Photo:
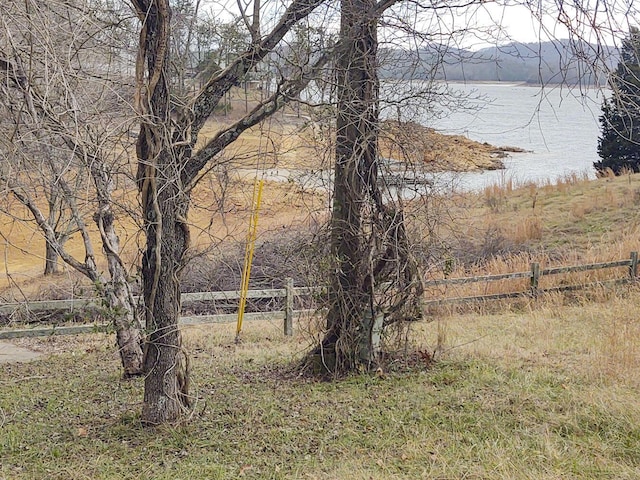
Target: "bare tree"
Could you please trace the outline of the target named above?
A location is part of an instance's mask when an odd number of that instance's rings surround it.
[[[378,47],[377,32],[380,16],[394,1],[379,4],[372,0],[341,0],[340,47],[335,65],[337,98],[336,119],[335,173],[331,227],[331,245],[334,273],[329,290],[329,310],[324,338],[308,359],[313,369],[320,372],[339,373],[376,367],[381,335],[384,325],[405,317],[416,321],[421,315],[419,304],[423,289],[417,267],[410,254],[403,213],[383,194],[378,147],[379,119]]]
[[[187,219],[191,193],[209,164],[244,131],[271,115],[291,99],[296,98],[318,69],[327,62],[329,52],[299,71],[294,78],[281,80],[278,90],[233,124],[221,130],[201,147],[196,148],[198,135],[206,120],[226,94],[274,49],[294,25],[322,4],[322,0],[295,0],[286,8],[270,30],[265,33],[254,27],[261,24],[260,8],[253,9],[250,22],[252,42],[242,54],[230,62],[224,70],[208,79],[200,91],[182,105],[172,103],[170,90],[169,65],[171,8],[167,0],[131,0],[141,23],[137,68],[136,105],[141,122],[137,144],[138,166],[138,180],[145,224],[146,246],[142,261],[144,303],[148,338],[145,355],[145,399],[142,418],[145,423],[154,424],[176,421],[190,402],[187,358],[182,349],[178,321],[180,309],[180,274],[188,258],[190,235]]]
[[[116,23],[106,24],[82,4],[46,4],[33,0],[22,4],[10,3],[2,6],[2,20],[0,66],[0,103],[7,114],[3,119],[7,127],[1,136],[5,159],[0,168],[0,179],[6,192],[24,205],[42,234],[47,246],[47,258],[52,261],[58,256],[68,265],[88,278],[96,287],[113,319],[125,376],[141,375],[142,371],[142,337],[127,271],[121,258],[119,240],[115,230],[115,213],[112,195],[115,185],[115,174],[125,150],[118,143],[122,136],[120,126],[124,116],[117,105],[121,100],[116,91],[122,87],[102,80],[110,75],[110,45],[105,45],[97,38]],[[110,276],[105,276],[99,267],[88,224],[85,219],[90,210],[99,233]],[[79,231],[84,248],[84,259],[75,258],[64,246],[71,229]],[[61,216],[67,219],[65,228],[60,229],[58,222]],[[95,192],[87,197],[86,191]]]

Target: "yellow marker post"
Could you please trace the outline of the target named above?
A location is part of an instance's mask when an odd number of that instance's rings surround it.
[[[253,198],[253,208],[249,223],[249,228],[245,250],[244,266],[241,280],[240,301],[238,313],[236,337],[236,342],[239,342],[239,336],[242,330],[242,324],[246,302],[252,262],[257,234],[257,229],[258,215],[261,201],[263,185],[264,181],[261,179],[258,183],[254,183]]]

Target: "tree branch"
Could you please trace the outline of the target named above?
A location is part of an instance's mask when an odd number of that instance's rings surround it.
[[[191,122],[191,131],[194,138],[225,94],[236,84],[256,65],[266,57],[284,37],[296,23],[305,18],[315,9],[322,4],[325,0],[294,0],[273,30],[258,43],[253,44],[230,65],[216,76],[211,78],[187,107],[186,116],[191,118],[185,118],[182,122]]]
[[[196,177],[200,171],[209,161],[237,139],[243,132],[252,127],[279,110],[283,105],[296,98],[312,79],[317,78],[318,74],[333,56],[335,51],[341,44],[337,43],[334,48],[326,52],[316,60],[313,66],[304,71],[296,78],[288,81],[266,100],[258,105],[254,109],[241,119],[227,128],[219,131],[216,135],[193,155],[186,165],[182,173],[183,183],[191,188],[197,184]]]
[[[47,242],[53,247],[56,252],[63,260],[66,263],[79,272],[85,275],[93,282],[103,281],[96,267],[94,258],[88,255],[84,263],[82,263],[69,254],[61,245],[56,236],[55,232],[40,209],[27,193],[18,185],[13,181],[9,179],[5,179],[8,188],[12,195],[30,211],[38,226],[43,233]]]
[[[211,78],[195,98],[187,110],[192,117],[191,130],[192,139],[196,138],[198,133],[225,93],[270,52],[293,26],[297,22],[306,17],[316,8],[322,4],[324,0],[294,0],[271,33],[259,43],[252,46],[216,77]],[[311,68],[303,72],[296,78],[288,82],[269,98],[236,123],[221,131],[203,147],[192,156],[185,166],[182,173],[183,184],[192,186],[197,183],[196,177],[205,164],[237,139],[242,132],[255,125],[275,112],[290,100],[297,97],[300,93],[319,72],[342,45],[339,41],[331,49],[324,52]],[[380,0],[369,14],[372,19],[377,19],[389,8],[402,0]],[[182,123],[188,123],[189,119],[184,118]]]

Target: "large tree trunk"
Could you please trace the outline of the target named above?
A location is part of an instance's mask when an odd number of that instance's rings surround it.
[[[325,335],[321,343],[307,358],[306,365],[319,373],[341,374],[346,372],[368,370],[379,366],[380,342],[383,328],[390,323],[421,318],[422,282],[410,249],[401,206],[394,206],[390,197],[383,197],[379,183],[378,132],[378,85],[376,58],[377,48],[377,17],[375,0],[342,0],[340,41],[344,47],[340,49],[336,69],[338,100],[334,194],[331,224],[332,250],[335,271],[329,289],[329,306]],[[381,285],[386,285],[383,295]]]
[[[376,189],[378,170],[377,147],[378,112],[378,83],[375,63],[377,47],[376,18],[370,18],[366,12],[373,12],[377,3],[373,0],[342,0],[341,39],[345,43],[337,62],[338,104],[335,177],[332,219],[332,253],[336,263],[335,274],[330,287],[330,308],[327,318],[327,332],[315,356],[321,368],[337,373],[372,367],[376,362],[376,332],[381,328],[379,315],[374,308],[373,287],[370,252],[373,247],[370,241],[372,230],[371,215],[376,206],[371,203],[371,189]]]
[[[185,159],[190,157],[191,152],[186,130],[170,130],[172,109],[169,94],[169,28],[171,12],[168,0],[135,0],[134,4],[142,24],[137,70],[137,106],[142,118],[137,144],[138,170],[137,178],[143,207],[146,247],[142,261],[143,291],[147,338],[145,349],[144,368],[146,372],[142,422],[153,425],[178,421],[184,408],[189,405],[187,356],[183,354],[178,323],[181,306],[179,277],[184,255],[189,243],[189,232],[186,222],[189,198],[181,179]]]
[[[189,406],[188,358],[181,348],[181,335],[178,324],[181,305],[179,276],[184,255],[189,243],[189,233],[185,220],[187,214],[188,200],[173,178],[164,176],[161,181],[164,187],[161,191],[143,190],[143,203],[145,212],[147,243],[142,265],[147,333],[147,342],[145,348],[145,388],[142,420],[150,425],[176,421],[180,418],[184,408]],[[167,170],[159,169],[154,173],[160,175],[166,174]]]

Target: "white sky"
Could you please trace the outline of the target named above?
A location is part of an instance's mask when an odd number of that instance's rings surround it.
[[[640,15],[634,5],[634,0],[604,0],[604,2],[595,0],[577,0],[565,3],[561,0],[554,1],[546,0],[531,0],[528,7],[521,4],[499,5],[491,1],[484,3],[474,11],[472,18],[462,19],[469,20],[478,25],[488,25],[496,27],[494,34],[499,43],[507,43],[511,41],[532,42],[581,37],[583,39],[594,43],[598,42],[612,45],[616,44],[628,33],[630,25],[639,25]]]
[[[491,38],[479,38],[473,35],[466,35],[459,46],[476,49],[491,45],[508,43],[513,41],[528,42],[546,41],[552,39],[580,38],[595,43],[618,45],[628,32],[630,25],[640,25],[640,12],[635,4],[638,0],[476,0],[478,4],[462,0],[431,0],[433,5],[444,6],[437,13],[438,18],[434,19],[433,10],[419,6],[417,2],[401,2],[398,8],[403,11],[411,23],[417,14],[423,18],[414,22],[418,25],[425,25],[433,31],[476,29],[481,30],[491,29]],[[202,0],[204,5],[211,8],[223,17],[238,12],[238,0]],[[337,23],[337,3],[331,2],[324,14],[316,12],[318,23],[328,23]],[[262,0],[262,5],[277,18],[287,0]],[[251,12],[253,0],[239,0]],[[469,5],[456,9],[454,4]]]

